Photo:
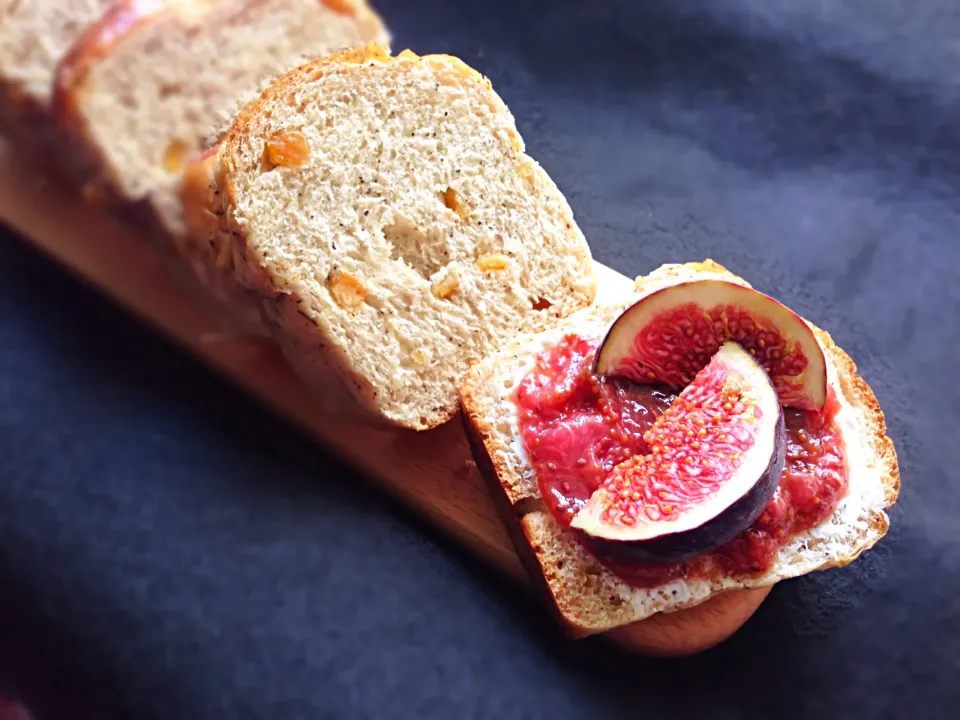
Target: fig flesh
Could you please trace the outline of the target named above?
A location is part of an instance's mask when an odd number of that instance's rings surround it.
[[[826,399],[826,366],[823,352],[813,332],[804,320],[780,303],[759,291],[731,282],[711,279],[681,283],[649,294],[627,309],[612,325],[597,354],[596,370],[599,374],[624,376],[641,383],[660,382],[677,389],[685,387],[726,341],[736,342],[752,354],[771,377],[782,404],[807,410],[822,410]]]
[[[570,522],[597,554],[653,563],[677,562],[723,545],[755,521],[777,488],[785,460],[786,434],[782,408],[770,379],[754,358],[737,344],[727,342],[721,348],[661,416],[643,434],[651,453],[630,458],[617,465]]]

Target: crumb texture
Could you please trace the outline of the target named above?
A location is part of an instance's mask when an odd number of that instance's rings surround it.
[[[356,397],[393,423],[423,430],[452,417],[457,407],[456,386],[468,367],[521,331],[542,329],[591,302],[596,288],[589,250],[565,199],[544,170],[525,154],[511,115],[485,79],[456,59],[403,53],[393,59],[375,48],[300,67],[279,81],[239,116],[220,150],[220,175],[227,221],[241,239],[235,266],[241,282],[262,292],[278,338],[294,356],[323,349],[324,361],[293,358],[303,368],[346,375]],[[271,137],[302,137],[296,166],[275,164]]]

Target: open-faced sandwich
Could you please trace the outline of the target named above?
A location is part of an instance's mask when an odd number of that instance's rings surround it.
[[[650,616],[694,606],[725,590],[769,586],[780,580],[850,562],[884,536],[889,523],[883,509],[895,501],[899,487],[898,465],[877,401],[849,358],[825,333],[712,261],[664,266],[636,283],[635,292],[620,303],[590,307],[543,333],[521,337],[473,367],[460,391],[465,421],[478,464],[503,502],[519,551],[547,591],[568,630],[575,636],[607,631]]]

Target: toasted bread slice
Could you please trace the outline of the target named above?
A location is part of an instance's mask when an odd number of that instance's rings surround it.
[[[122,207],[129,203],[148,208],[164,231],[178,235],[186,229],[177,195],[183,169],[219,124],[239,107],[241,99],[257,92],[275,76],[311,57],[374,40],[388,41],[385,25],[363,0],[122,0],[79,38],[57,71],[54,102],[61,132],[72,141],[71,171],[84,187],[89,198],[103,199]]]
[[[793,537],[779,552],[772,568],[763,574],[701,579],[682,579],[651,589],[636,589],[624,583],[583,549],[568,531],[558,524],[542,502],[535,474],[526,457],[519,435],[512,390],[531,366],[537,353],[570,332],[601,338],[624,307],[641,296],[670,285],[696,278],[713,277],[749,285],[710,260],[703,263],[667,265],[636,281],[635,292],[614,303],[594,306],[575,314],[560,325],[541,334],[523,336],[474,366],[460,389],[464,419],[478,463],[504,507],[520,554],[525,557],[535,580],[540,579],[570,634],[579,636],[602,632],[661,613],[692,607],[725,590],[769,586],[781,580],[825,568],[845,565],[879,540],[887,531],[888,519],[883,509],[895,501],[899,488],[899,470],[893,444],[886,434],[884,417],[871,390],[857,374],[854,363],[823,330],[813,327],[827,358],[828,380],[842,405],[836,419],[841,426],[850,488],[832,516],[820,525]]]
[[[374,45],[305,64],[282,77],[239,114],[214,154],[198,162],[183,193],[195,240],[185,251],[192,265],[213,268],[209,274],[231,273],[237,282],[256,291],[260,307],[291,362],[312,383],[326,390],[330,378],[341,378],[366,414],[402,427],[424,430],[450,419],[458,409],[457,386],[468,366],[522,331],[540,330],[592,302],[596,288],[590,251],[562,194],[543,169],[526,155],[512,116],[486,79],[454,57],[388,53]]]
[[[57,153],[55,127],[51,105],[55,73],[58,64],[80,35],[113,5],[116,0],[0,0],[0,131],[25,149],[43,154]]]

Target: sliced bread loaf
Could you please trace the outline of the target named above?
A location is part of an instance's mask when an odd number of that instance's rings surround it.
[[[122,203],[141,203],[150,208],[165,231],[179,235],[185,229],[182,211],[176,195],[185,165],[224,117],[238,107],[240,98],[261,88],[267,81],[308,57],[388,38],[380,18],[361,0],[123,0],[83,34],[60,66],[56,80],[55,103],[61,130],[75,145],[74,170],[91,197],[104,197]]]
[[[537,354],[571,332],[590,338],[600,338],[629,303],[656,290],[691,279],[712,277],[749,285],[712,261],[666,266],[637,281],[635,291],[618,301],[580,311],[553,329],[537,335],[524,335],[474,366],[460,389],[464,419],[477,462],[501,503],[520,554],[526,560],[534,580],[540,582],[570,634],[577,636],[607,631],[660,613],[692,607],[723,591],[764,586],[816,570],[847,564],[885,535],[889,523],[883,509],[895,501],[899,488],[899,472],[893,444],[885,433],[884,417],[871,390],[857,373],[853,362],[824,331],[813,328],[827,358],[829,382],[842,405],[836,420],[841,429],[849,481],[848,491],[829,520],[796,536],[780,549],[771,570],[758,575],[726,576],[713,579],[679,579],[648,590],[631,587],[602,565],[557,521],[543,503],[536,478],[519,437],[514,389],[531,367]]]
[[[99,18],[114,4],[115,0],[0,0],[0,131],[18,143],[28,143],[33,150],[44,148],[54,134],[51,107],[53,84],[57,64],[87,27]]]
[[[527,155],[511,114],[485,78],[455,58],[402,53],[393,58],[376,44],[305,64],[282,77],[240,113],[214,153],[195,169],[200,180],[184,190],[197,240],[192,247],[194,262],[220,268],[257,293],[259,305],[288,357],[309,381],[325,389],[331,376],[344,380],[360,407],[393,424],[421,431],[450,419],[457,410],[457,386],[467,367],[521,331],[542,329],[591,302],[596,288],[589,249],[566,201],[544,170]]]

